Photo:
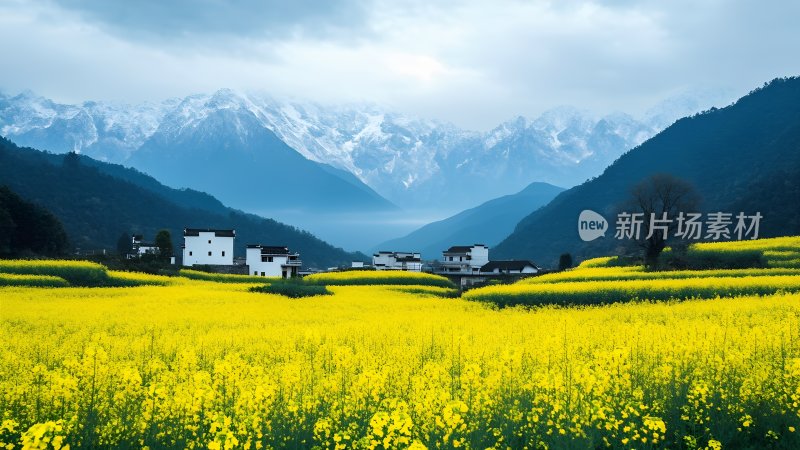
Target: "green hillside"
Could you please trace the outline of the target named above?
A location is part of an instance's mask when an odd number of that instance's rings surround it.
[[[281,223],[225,207],[211,196],[196,191],[172,189],[162,185],[152,178],[133,170],[100,162],[87,157],[73,154],[55,155],[28,148],[20,148],[8,140],[0,138],[0,185],[6,185],[24,198],[49,210],[61,221],[75,250],[84,251],[116,248],[116,241],[122,233],[140,233],[151,240],[159,229],[165,228],[170,230],[175,241],[176,248],[180,248],[182,232],[184,227],[232,228],[237,230],[236,253],[243,256],[246,243],[285,245],[299,252],[306,266],[324,267],[348,263],[354,259],[364,259],[365,255],[350,253],[327,244],[309,233]]]
[[[569,251],[580,259],[612,253],[620,242],[612,238],[613,234],[589,243],[582,242],[577,233],[577,217],[583,209],[590,209],[612,219],[618,207],[629,195],[630,189],[641,180],[656,173],[668,173],[692,183],[702,199],[701,210],[706,211],[740,212],[744,207],[749,213],[762,211],[762,237],[800,234],[800,212],[797,208],[797,174],[800,170],[800,77],[775,80],[752,92],[729,107],[711,110],[679,121],[651,139],[619,158],[598,177],[561,194],[548,205],[523,219],[510,236],[494,249],[493,258],[530,258],[547,265],[555,265],[559,254]]]

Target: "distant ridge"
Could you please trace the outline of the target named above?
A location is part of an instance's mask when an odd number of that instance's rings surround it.
[[[626,199],[632,186],[649,175],[663,171],[691,182],[702,197],[702,208],[707,211],[739,212],[738,207],[758,208],[764,211],[780,211],[779,215],[765,216],[763,222],[764,237],[799,234],[800,198],[787,198],[787,192],[797,192],[797,180],[787,180],[786,176],[797,174],[800,167],[800,78],[793,77],[773,80],[728,107],[709,111],[679,120],[667,129],[620,157],[598,177],[558,195],[551,203],[521,220],[512,234],[495,248],[493,258],[530,258],[547,265],[554,266],[560,253],[569,252],[579,259],[613,252],[617,242],[611,236],[584,244],[577,235],[577,218],[581,210],[590,209],[611,217],[616,205]],[[757,200],[751,197],[757,186]],[[768,180],[775,181],[770,188]],[[771,189],[776,191],[771,195],[767,193]]]
[[[420,251],[424,259],[436,259],[441,257],[441,252],[453,245],[460,244],[485,243],[491,248],[510,234],[519,220],[549,202],[565,189],[545,183],[534,182],[520,192],[494,199],[445,219],[428,224],[403,237],[382,243],[376,250],[407,250]]]

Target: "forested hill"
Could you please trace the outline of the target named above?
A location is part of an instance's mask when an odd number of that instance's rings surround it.
[[[613,253],[616,245],[613,234],[589,243],[581,242],[577,232],[577,218],[582,210],[590,209],[611,218],[618,205],[625,201],[634,185],[645,178],[657,173],[667,173],[687,181],[694,186],[702,199],[701,208],[706,211],[738,212],[745,207],[750,214],[759,211],[763,214],[763,236],[774,236],[800,234],[800,212],[797,208],[798,180],[794,179],[800,171],[800,77],[775,80],[752,92],[729,107],[709,111],[679,120],[659,134],[623,155],[596,178],[562,193],[549,204],[523,219],[509,237],[494,249],[493,258],[529,258],[546,265],[554,264],[560,253],[569,252],[580,258]]]
[[[236,254],[243,256],[245,244],[256,243],[287,246],[300,253],[306,267],[320,267],[347,264],[354,259],[363,260],[366,256],[336,248],[308,233],[291,226],[225,207],[213,197],[198,191],[173,189],[163,185],[156,180],[135,170],[94,160],[88,157],[74,154],[56,155],[33,149],[19,147],[7,139],[0,138],[0,185],[6,185],[21,196],[51,211],[63,224],[73,248],[84,250],[115,249],[117,240],[122,233],[139,233],[152,240],[158,230],[163,228],[171,230],[176,247],[180,249],[182,230],[186,227],[219,228],[232,228],[237,231]]]

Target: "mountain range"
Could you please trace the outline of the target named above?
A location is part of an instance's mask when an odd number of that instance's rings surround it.
[[[761,212],[760,237],[800,234],[799,184],[800,168],[800,77],[775,79],[723,109],[716,108],[679,120],[663,131],[620,157],[599,176],[560,194],[551,202],[521,220],[511,235],[493,249],[492,258],[530,258],[546,266],[553,266],[561,253],[571,253],[579,259],[613,253],[623,243],[613,237],[613,229],[604,237],[591,242],[582,242],[578,234],[578,218],[581,211],[588,209],[602,214],[614,228],[615,213],[629,197],[633,185],[652,175],[666,173],[689,182],[701,197],[700,209],[704,212],[745,213],[749,215]]]
[[[17,143],[58,153],[76,151],[100,160],[135,167],[174,187],[188,187],[209,192],[230,206],[267,213],[287,208],[313,211],[336,210],[391,210],[395,204],[407,210],[426,209],[461,210],[509,193],[517,192],[535,180],[570,187],[598,174],[626,150],[638,145],[679,118],[713,106],[725,105],[733,98],[728,90],[693,91],[669,98],[637,119],[621,112],[600,116],[571,107],[558,107],[533,119],[517,117],[485,132],[466,130],[445,122],[415,118],[367,104],[326,106],[311,102],[278,100],[266,95],[222,89],[216,92],[135,105],[90,101],[79,104],[61,104],[29,92],[13,95],[0,94],[0,133]],[[470,187],[480,179],[480,188]]]

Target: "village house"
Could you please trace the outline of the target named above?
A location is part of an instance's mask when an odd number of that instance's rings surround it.
[[[233,254],[235,231],[228,229],[202,229],[186,228],[184,231],[184,243],[182,247],[183,253],[183,266],[206,265],[222,265],[233,266]]]
[[[488,247],[482,244],[475,244],[471,246],[453,246],[443,252],[443,260],[441,261],[442,271],[449,273],[479,273],[482,267],[489,262],[489,251]]]
[[[380,252],[373,254],[373,265],[376,270],[392,270],[411,271],[418,272],[422,271],[421,253],[408,252],[378,251]]]
[[[139,258],[140,257],[147,254],[157,255],[159,251],[158,247],[153,243],[148,243],[143,241],[143,235],[138,234],[132,236],[131,240],[132,244],[130,253],[126,255],[127,259]]]
[[[298,276],[298,270],[302,264],[298,253],[290,253],[288,247],[255,245],[248,245],[246,251],[246,263],[249,268],[250,273],[257,276],[289,278]]]
[[[540,269],[533,263],[527,260],[505,260],[501,261],[491,261],[480,268],[481,274],[534,274],[538,273]]]

